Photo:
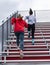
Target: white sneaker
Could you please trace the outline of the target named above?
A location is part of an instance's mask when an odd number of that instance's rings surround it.
[[[24,55],[22,50],[20,50],[20,58],[23,58]]]

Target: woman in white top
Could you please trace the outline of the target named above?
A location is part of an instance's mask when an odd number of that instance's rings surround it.
[[[30,8],[29,12],[29,16],[26,16],[26,19],[28,19],[28,35],[29,33],[28,38],[30,38],[30,33],[33,33],[31,34],[32,36],[32,43],[34,46],[34,37],[35,27],[36,19],[34,15],[33,17],[33,12],[31,8]]]

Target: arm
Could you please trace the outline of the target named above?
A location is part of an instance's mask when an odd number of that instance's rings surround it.
[[[13,17],[11,20],[11,24],[13,25],[16,21],[16,18]]]
[[[26,15],[25,20],[30,18],[28,17],[30,16],[27,16]]]
[[[16,23],[16,18],[13,17],[11,20],[12,28],[13,31],[14,25],[15,21]]]
[[[25,23],[25,27],[28,28],[28,23],[27,25],[26,21],[24,21]]]

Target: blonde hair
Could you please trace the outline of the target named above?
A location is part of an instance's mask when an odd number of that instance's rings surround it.
[[[24,17],[20,15],[22,14],[18,14],[17,18],[22,18]]]

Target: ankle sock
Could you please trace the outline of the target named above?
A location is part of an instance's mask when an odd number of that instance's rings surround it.
[[[32,44],[34,44],[34,39],[32,39]]]

